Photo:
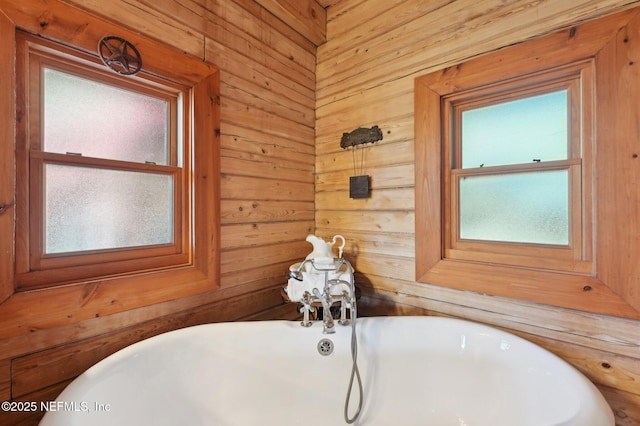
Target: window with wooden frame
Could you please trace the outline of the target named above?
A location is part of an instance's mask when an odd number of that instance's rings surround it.
[[[23,111],[23,118],[17,128],[17,199],[16,236],[16,279],[17,289],[29,289],[116,276],[185,267],[193,262],[193,164],[192,89],[188,86],[144,72],[131,76],[121,76],[109,70],[95,57],[19,31],[16,40],[18,109]]]
[[[208,62],[115,23],[84,12],[62,2],[51,1],[36,20],[19,2],[2,3],[0,17],[0,150],[0,309],[6,337],[19,335],[27,330],[44,329],[129,312],[121,317],[133,322],[146,318],[142,308],[154,305],[153,315],[186,306],[174,301],[192,302],[220,287],[220,72]],[[48,119],[30,100],[43,97],[42,75],[29,90],[26,85],[33,72],[41,74],[43,67],[54,85],[52,97],[74,104],[74,95],[58,96],[59,83],[69,80],[82,86],[123,92],[125,101],[101,116],[115,129],[139,120],[142,128],[132,131],[156,142],[140,147],[137,152],[120,152],[114,131],[95,130],[79,135],[64,134],[51,148],[37,136]],[[105,35],[114,35],[130,42],[142,56],[142,70],[134,76],[122,76],[105,69],[97,53],[99,42]],[[150,123],[131,115],[127,102],[140,103],[152,110],[153,123],[165,122],[149,131]],[[125,226],[108,235],[73,236],[94,219],[96,235],[103,231],[97,227]],[[132,229],[119,215],[125,212],[134,216],[144,235],[122,237]],[[47,208],[85,223],[76,227],[57,217],[47,224]],[[82,210],[96,204],[83,218],[76,208],[69,208],[62,197],[78,196]],[[102,145],[89,149],[84,142],[100,132],[109,133]],[[114,204],[113,197],[128,197],[132,205]],[[72,123],[77,117],[57,117],[61,123]],[[64,146],[70,141],[80,148]],[[69,176],[84,182],[69,182]],[[152,186],[148,193],[140,187]]]
[[[559,68],[443,97],[443,134],[444,212],[444,258],[563,271],[586,273],[591,272],[591,175],[590,158],[593,121],[592,95],[594,88],[592,61]],[[583,164],[583,151],[587,154]]]
[[[17,218],[18,240],[26,243],[17,247],[17,281],[20,288],[46,285],[189,264],[190,208],[188,172],[190,168],[190,133],[187,88],[150,76],[122,77],[112,72],[88,56],[18,31],[17,44],[18,64],[24,64],[23,72],[17,72],[17,89],[25,101],[24,125],[19,133],[17,168],[19,177],[17,195],[26,208]]]
[[[640,9],[634,9],[549,35],[517,44],[417,78],[415,87],[416,281],[424,283],[597,313],[638,319],[640,315],[638,262],[633,261],[640,251],[637,241],[637,193],[627,190],[638,169],[633,151],[639,110],[634,97],[640,89],[637,83],[637,62],[627,59],[637,54],[639,48],[626,33],[640,22]]]

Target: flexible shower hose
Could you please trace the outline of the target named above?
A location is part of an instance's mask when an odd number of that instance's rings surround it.
[[[358,346],[356,334],[356,324],[357,312],[355,300],[354,300],[352,305],[351,312],[352,319],[351,342],[352,368],[347,392],[345,401],[344,412],[344,416],[346,423],[351,424],[355,422],[361,411],[363,403],[363,390],[362,383],[357,363],[357,346]],[[354,382],[356,378],[358,385],[359,397],[359,401],[357,410],[353,417],[350,418],[348,413],[349,409],[351,395]]]

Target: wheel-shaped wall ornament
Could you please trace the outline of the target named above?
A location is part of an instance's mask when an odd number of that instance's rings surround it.
[[[122,75],[133,75],[140,71],[142,64],[141,56],[138,50],[129,41],[117,36],[105,36],[99,41],[98,48],[99,55],[103,63],[109,68],[115,72]]]

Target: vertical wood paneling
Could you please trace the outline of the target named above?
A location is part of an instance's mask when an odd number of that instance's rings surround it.
[[[617,425],[640,424],[640,377],[636,366],[640,361],[640,322],[624,320],[415,283],[414,169],[425,165],[416,165],[413,158],[414,81],[416,77],[510,45],[635,5],[640,2],[623,0],[530,1],[518,0],[507,1],[493,0],[480,2],[469,0],[439,1],[402,0],[342,0],[329,6],[327,17],[327,42],[318,48],[316,106],[316,233],[327,237],[339,232],[347,238],[346,254],[358,272],[356,279],[364,291],[358,310],[366,314],[430,314],[456,316],[490,324],[521,334],[551,349],[580,369],[602,387],[615,412]],[[354,175],[352,152],[341,150],[338,145],[343,132],[379,124],[385,139],[364,149],[364,174],[371,176],[371,198],[353,200],[348,198],[348,177]],[[439,223],[418,224],[433,230],[427,234],[438,240]],[[620,161],[632,161],[631,151],[612,153]],[[627,182],[619,191],[634,190]],[[636,74],[635,67],[627,65],[630,76]]]

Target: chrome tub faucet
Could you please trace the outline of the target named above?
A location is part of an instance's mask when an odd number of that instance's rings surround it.
[[[347,319],[347,309],[350,309],[350,317],[353,317],[355,305],[355,286],[354,282],[353,269],[350,263],[342,258],[312,258],[304,260],[296,270],[290,271],[289,276],[294,279],[300,281],[304,281],[303,269],[305,270],[306,265],[310,263],[313,270],[320,272],[324,272],[324,285],[322,291],[315,286],[311,292],[305,291],[301,300],[302,306],[299,311],[304,314],[304,318],[301,324],[306,327],[310,326],[309,313],[314,311],[312,303],[316,302],[321,304],[323,309],[323,333],[328,334],[335,333],[335,322],[330,308],[339,301],[341,310],[339,323],[342,325],[348,325],[353,318]],[[329,273],[337,273],[341,269],[343,265],[347,265],[347,270],[350,280],[338,279],[329,279]],[[338,294],[334,290],[335,286],[347,287],[349,291],[344,290]]]

